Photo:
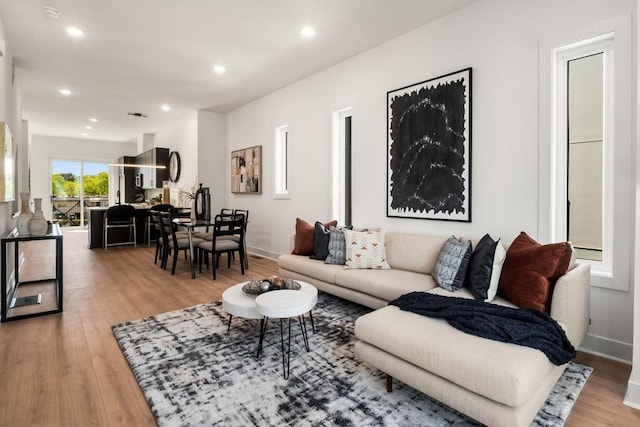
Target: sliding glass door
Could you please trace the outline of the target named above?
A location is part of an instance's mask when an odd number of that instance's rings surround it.
[[[87,207],[98,206],[107,206],[109,198],[109,169],[107,163],[58,160],[52,160],[51,165],[52,174],[51,179],[51,194],[53,218],[57,220],[61,226],[75,226],[86,225],[88,221]]]

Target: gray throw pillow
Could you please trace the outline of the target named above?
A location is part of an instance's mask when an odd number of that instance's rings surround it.
[[[344,233],[341,229],[331,226],[328,246],[328,251],[329,253],[325,260],[325,264],[345,265],[346,260],[346,244],[345,240]]]
[[[452,236],[446,241],[437,258],[433,274],[434,279],[440,287],[449,291],[454,291],[460,289],[464,286],[464,280],[469,262],[472,252],[472,246],[470,241],[460,241]]]

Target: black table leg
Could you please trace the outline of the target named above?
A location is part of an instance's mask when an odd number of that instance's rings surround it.
[[[300,325],[304,343],[306,351],[309,352],[310,350],[308,338],[308,334],[306,328],[306,323],[303,315],[298,317],[298,318]]]
[[[260,321],[260,334],[258,347],[256,357],[258,357],[259,358],[261,353],[265,335],[267,327],[268,318],[262,318]]]
[[[227,334],[230,330],[230,329],[232,318],[233,317],[230,313],[228,323]]]
[[[316,331],[316,330],[313,318],[312,311],[309,311],[310,321],[311,319],[312,330],[315,335]]]
[[[282,360],[283,368],[283,376],[286,381],[289,377],[290,363],[290,357],[291,349],[290,351],[291,337],[291,319],[289,316],[288,321],[288,346],[287,351],[285,357],[284,344],[284,336],[282,323],[283,319],[280,319],[281,341]],[[286,364],[284,363],[286,358]]]

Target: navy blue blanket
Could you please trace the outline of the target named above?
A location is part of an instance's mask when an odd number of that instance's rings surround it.
[[[516,344],[533,348],[542,351],[554,365],[559,365],[565,364],[575,357],[576,353],[574,348],[557,322],[545,313],[530,309],[519,309],[492,304],[479,300],[443,296],[420,292],[413,292],[402,296],[388,304],[397,306],[403,310],[413,312],[425,316],[444,319],[455,328],[470,334],[503,342]]]

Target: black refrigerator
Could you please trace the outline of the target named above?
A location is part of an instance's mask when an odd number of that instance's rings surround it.
[[[134,203],[136,196],[140,191],[136,189],[135,184],[136,167],[131,167],[119,166],[119,185],[116,200],[117,204]],[[136,156],[123,156],[118,159],[118,164],[127,164],[136,165]]]

